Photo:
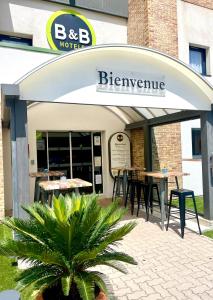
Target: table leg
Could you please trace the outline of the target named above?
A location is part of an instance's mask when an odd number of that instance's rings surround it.
[[[165,213],[165,204],[166,188],[166,178],[161,178],[160,181],[160,194],[161,210],[161,227],[163,231],[164,229]]]
[[[123,170],[123,180],[122,184],[123,194],[123,200],[125,204],[127,193],[127,189],[128,177],[126,169],[124,172]]]
[[[166,180],[165,185],[165,207],[166,217],[167,219],[168,213],[168,178],[165,178],[165,182]]]
[[[75,194],[77,195],[81,194],[79,192],[79,188],[75,188]]]
[[[175,180],[177,189],[179,189],[179,184],[177,176],[175,176]]]
[[[117,183],[115,191],[115,198],[119,195],[120,197],[120,179],[121,181],[120,175],[120,171],[119,169],[117,176]]]
[[[35,180],[35,185],[34,198],[34,202],[38,202],[40,199],[40,189],[39,182],[39,178],[36,177]]]

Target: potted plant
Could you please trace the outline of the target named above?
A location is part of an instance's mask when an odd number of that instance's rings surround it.
[[[106,265],[125,273],[126,271],[122,262],[132,264],[136,264],[135,260],[128,255],[122,252],[118,252],[115,247],[118,242],[136,226],[135,222],[131,222],[118,226],[120,220],[127,210],[118,207],[118,203],[114,202],[106,208],[101,207],[98,203],[98,199],[97,195],[86,195],[82,196],[73,194],[64,196],[54,197],[52,207],[36,203],[31,206],[23,208],[31,218],[25,220],[16,218],[6,219],[3,223],[14,231],[17,237],[15,240],[5,240],[0,243],[0,255],[13,256],[29,263],[29,267],[21,272],[17,279],[17,288],[20,292],[29,287],[34,291],[38,292],[40,299],[47,300],[63,299],[72,300],[95,300],[101,290],[110,300],[110,290],[106,279],[102,273],[92,269],[99,265]]]

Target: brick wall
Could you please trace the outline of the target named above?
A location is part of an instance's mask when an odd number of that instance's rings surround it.
[[[132,165],[140,168],[144,168],[144,134],[143,129],[139,128],[140,129],[135,129],[131,130],[131,138],[132,156]]]
[[[186,2],[196,5],[210,9],[213,9],[213,0],[184,0],[182,1]]]
[[[178,57],[178,43],[177,20],[177,5],[176,0],[129,0],[128,36],[128,43],[136,45],[143,46],[159,50],[164,53],[168,54],[175,57]],[[175,169],[180,171],[182,170],[181,149],[181,137],[180,124],[171,124],[173,125],[168,125],[156,127],[153,130],[153,138],[152,142],[153,152],[153,169],[160,170],[162,166],[166,163],[169,169]],[[140,163],[143,168],[145,162],[141,159],[144,154],[144,150],[141,145],[137,147],[138,134],[143,135],[143,130],[135,132],[132,129],[131,134],[133,149],[133,162],[136,166]]]
[[[128,43],[136,45],[144,46],[159,50],[167,54],[178,57],[178,46],[177,23],[177,13],[176,0],[160,0],[129,0],[129,7],[128,30]]]
[[[153,170],[161,170],[164,166],[170,170],[175,170],[182,171],[182,163],[181,140],[181,136],[180,123],[174,123],[174,124],[159,126],[153,128],[152,133],[152,150],[153,148],[152,156]],[[174,177],[169,184],[169,189],[174,187]],[[180,186],[182,185],[182,178],[178,178]]]

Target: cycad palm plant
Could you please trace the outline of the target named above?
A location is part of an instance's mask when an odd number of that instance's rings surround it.
[[[5,219],[4,224],[11,228],[17,235],[17,239],[13,240],[8,240],[0,242],[0,255],[13,256],[23,260],[29,263],[30,267],[22,272],[17,279],[17,289],[21,291],[31,286],[35,291],[39,290],[46,294],[48,299],[72,299],[95,300],[95,295],[96,287],[105,292],[110,297],[106,279],[103,274],[93,269],[98,265],[106,265],[122,272],[127,272],[122,263],[136,264],[135,260],[125,253],[116,251],[115,245],[137,225],[133,222],[126,223],[122,226],[118,226],[119,221],[125,213],[125,209],[120,209],[116,201],[104,209],[98,203],[96,195],[86,195],[82,196],[73,194],[72,196],[61,196],[53,199],[53,206],[51,207],[36,203],[31,206],[23,208],[31,218],[24,220],[16,218]]]

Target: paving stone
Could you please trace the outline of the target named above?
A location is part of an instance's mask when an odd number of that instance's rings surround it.
[[[160,299],[161,300],[162,298],[160,294],[158,293],[154,294],[152,294],[147,297],[144,297],[144,299],[149,300],[156,300]]]
[[[141,291],[136,291],[138,292],[133,292],[132,294],[128,295],[128,299],[131,300],[135,300],[142,299],[142,297],[146,297],[147,296],[145,292]]]
[[[107,275],[112,284],[115,296],[117,300],[159,300],[208,300],[213,299],[213,244],[212,240],[203,237],[187,229],[186,234],[183,240],[172,228],[167,232],[161,230],[158,223],[146,222],[141,218],[137,218],[138,226],[128,235],[124,239],[119,245],[118,250],[127,253],[135,258],[138,262],[138,266],[129,265],[125,264],[129,272],[127,275],[123,274],[104,266],[97,269]],[[130,219],[135,219],[131,216],[126,217]]]

